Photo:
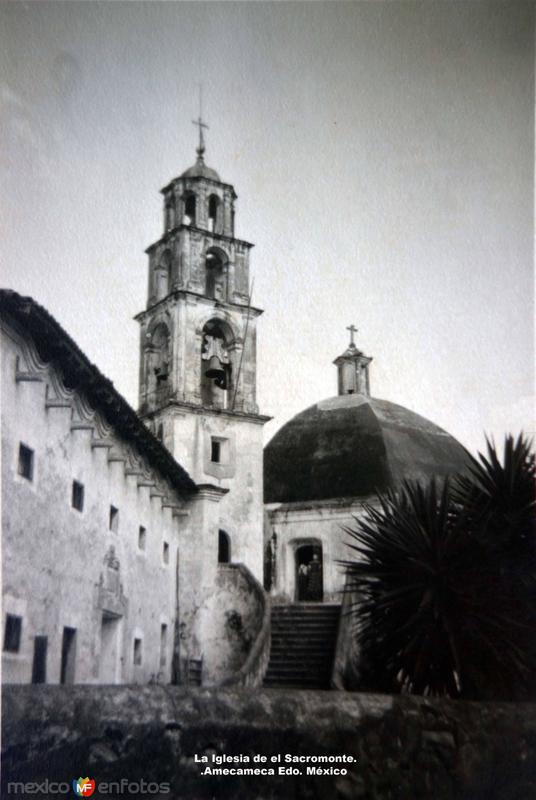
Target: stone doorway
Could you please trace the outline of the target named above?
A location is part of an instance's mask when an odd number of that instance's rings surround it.
[[[297,602],[323,602],[323,565],[322,546],[319,544],[304,544],[297,547],[295,551],[295,584],[296,588],[295,595]]]
[[[99,676],[99,682],[103,684],[115,684],[119,683],[120,645],[120,629],[121,617],[104,611],[102,615],[101,628]]]

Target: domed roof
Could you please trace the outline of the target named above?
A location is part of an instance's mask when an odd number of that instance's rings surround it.
[[[180,177],[185,178],[195,178],[199,177],[221,182],[221,179],[216,171],[206,165],[202,159],[198,158],[195,164],[184,172]]]
[[[435,476],[442,477],[465,470],[469,461],[469,454],[452,436],[431,422],[401,406],[361,394],[345,394],[322,401],[298,414],[277,432],[264,450],[264,484],[265,502],[299,502],[347,497],[365,497],[397,487],[405,479],[426,481]]]

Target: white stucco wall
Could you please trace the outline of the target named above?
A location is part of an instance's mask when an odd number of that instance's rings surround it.
[[[171,429],[174,455],[186,468],[194,480],[200,484],[211,483],[227,491],[219,505],[219,528],[225,530],[231,541],[231,561],[244,563],[262,583],[263,516],[262,425],[239,418],[205,410],[201,413],[172,409],[166,416],[166,421]],[[228,454],[222,463],[216,464],[210,462],[210,445],[212,437],[219,437],[227,441]]]
[[[92,410],[78,393],[67,391],[53,366],[41,364],[24,332],[2,323],[2,495],[3,555],[3,627],[7,612],[23,617],[20,652],[3,654],[3,682],[26,682],[31,681],[34,635],[48,636],[47,682],[59,683],[63,627],[76,628],[75,682],[92,683],[103,682],[99,670],[101,655],[102,593],[110,581],[114,582],[117,570],[109,571],[105,562],[113,546],[123,592],[114,592],[125,613],[118,619],[116,682],[147,682],[152,678],[170,681],[177,595],[176,566],[179,537],[189,518],[175,516],[172,509],[164,506],[166,498],[151,495],[157,487],[177,504],[181,502],[165,479],[154,470]],[[20,442],[34,450],[34,473],[31,481],[17,474]],[[84,484],[84,507],[82,513],[72,507],[72,479]],[[161,664],[160,643],[162,623],[168,626],[165,665]],[[133,664],[134,637],[142,638],[142,664]],[[120,510],[117,532],[109,530],[110,505]],[[145,551],[138,548],[139,526],[146,527]],[[19,371],[32,374],[40,380],[16,380],[17,363]],[[91,447],[96,439],[105,439],[112,447]],[[169,544],[169,563],[163,563],[163,542]],[[47,398],[65,405],[46,408]],[[156,480],[156,487],[139,485]],[[124,460],[108,462],[110,455]],[[72,429],[73,423],[89,426]]]

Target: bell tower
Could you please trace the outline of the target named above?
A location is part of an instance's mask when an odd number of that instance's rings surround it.
[[[200,117],[193,123],[199,127],[199,139],[196,163],[162,189],[164,230],[161,237],[146,250],[149,258],[147,308],[136,317],[140,325],[140,359],[139,414],[199,485],[214,484],[226,493],[220,503],[220,535],[227,537],[229,560],[245,562],[257,576],[262,576],[262,427],[269,417],[260,415],[256,400],[256,323],[262,311],[251,305],[249,259],[252,244],[235,236],[235,204],[237,196],[232,185],[225,183],[205,162],[204,123]]]

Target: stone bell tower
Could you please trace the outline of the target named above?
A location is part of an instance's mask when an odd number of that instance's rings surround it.
[[[235,237],[235,203],[237,196],[232,185],[222,182],[217,172],[205,165],[204,122],[198,118],[199,138],[196,163],[163,188],[164,232],[146,251],[149,257],[147,309],[136,317],[141,326],[139,414],[198,484],[217,486],[223,496],[219,505],[220,559],[246,563],[258,578],[262,575],[262,425],[270,418],[260,415],[256,400],[256,322],[262,311],[250,305],[249,256],[252,244]]]

